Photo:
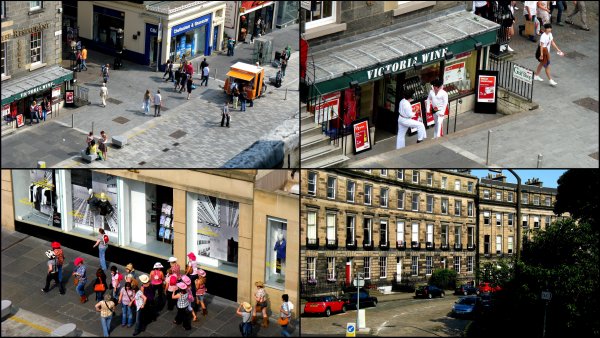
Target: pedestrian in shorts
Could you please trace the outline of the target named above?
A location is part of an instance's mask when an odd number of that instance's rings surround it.
[[[549,24],[544,25],[544,33],[541,35],[539,44],[540,48],[540,55],[539,60],[540,62],[537,67],[535,74],[534,79],[538,81],[544,81],[539,75],[543,66],[547,76],[549,80],[550,85],[555,86],[558,84],[552,79],[550,72],[550,57],[551,53],[550,50],[551,46],[557,49],[559,55],[564,55],[555,43],[552,34],[552,25],[548,23]]]

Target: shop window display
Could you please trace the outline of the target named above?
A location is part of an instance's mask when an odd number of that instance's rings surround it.
[[[285,285],[285,273],[287,230],[287,222],[284,220],[268,217],[267,220],[267,234],[266,257],[266,268],[265,283],[270,286],[274,286],[283,289]]]
[[[60,220],[55,224],[53,221],[54,216],[61,217],[56,214],[57,208],[57,197],[54,170],[13,170],[13,188],[15,204],[15,215],[18,220],[32,224],[50,226],[61,227]]]
[[[78,230],[87,235],[90,230],[95,234],[99,228],[103,228],[108,235],[118,237],[118,217],[117,194],[117,178],[115,176],[94,172],[87,170],[73,170],[69,172],[72,189],[72,211],[70,212],[73,218],[73,227],[75,231]]]
[[[472,52],[468,52],[465,56],[451,61],[446,64],[444,68],[444,88],[448,94],[450,101],[458,97],[471,94],[474,92],[475,78],[476,67],[477,53]]]

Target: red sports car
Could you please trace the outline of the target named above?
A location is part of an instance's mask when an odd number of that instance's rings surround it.
[[[482,282],[484,283],[480,283],[478,288],[477,289],[477,294],[483,293],[494,292],[500,291],[502,288],[498,285],[493,284],[488,282]]]
[[[345,312],[346,308],[345,303],[334,296],[320,296],[318,297],[311,297],[305,305],[304,310],[304,315],[313,314],[323,314],[328,317],[335,312]]]

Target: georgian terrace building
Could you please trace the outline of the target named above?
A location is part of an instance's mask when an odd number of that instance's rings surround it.
[[[341,170],[326,171],[303,170],[301,183],[301,275],[304,291],[316,285],[349,285],[356,272],[364,273],[364,279],[377,286],[391,286],[393,282],[399,283],[404,280],[425,281],[436,268],[454,268],[461,280],[472,280],[474,276],[475,258],[477,177],[462,172],[442,170],[438,171],[405,169]]]

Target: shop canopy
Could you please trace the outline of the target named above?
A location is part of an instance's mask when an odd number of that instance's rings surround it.
[[[235,70],[231,70],[225,75],[232,77],[246,81],[249,81],[253,79],[255,75],[250,74],[241,72]]]
[[[73,71],[57,66],[53,66],[51,67],[37,70],[23,77],[8,80],[2,82],[2,86],[1,95],[2,99],[1,104],[3,105],[13,103],[11,102],[19,100],[43,91],[49,90],[56,86],[62,85],[63,82],[73,79]]]
[[[311,84],[322,94],[347,88],[352,80],[362,84],[384,76],[381,70],[390,70],[392,74],[404,71],[413,63],[418,62],[424,64],[438,62],[444,58],[445,53],[451,52],[455,55],[475,49],[475,44],[480,42],[482,46],[487,46],[495,43],[497,30],[501,25],[462,10],[461,11],[419,22],[413,25],[395,29],[390,27],[350,38],[351,42],[317,51],[308,57],[307,76]]]

